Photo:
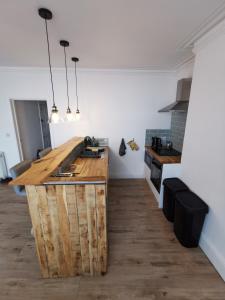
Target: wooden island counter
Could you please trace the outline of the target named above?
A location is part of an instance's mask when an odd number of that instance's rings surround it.
[[[44,278],[74,276],[84,274],[96,275],[105,273],[107,269],[107,239],[106,216],[106,206],[108,171],[108,147],[105,148],[101,158],[82,158],[78,157],[81,151],[84,147],[83,138],[73,138],[68,142],[53,150],[47,155],[33,163],[30,169],[29,169],[10,183],[12,185],[25,185],[30,213],[35,237],[36,247],[42,274]],[[58,170],[68,168],[68,166],[73,166],[75,175],[70,177],[61,177],[57,176]]]

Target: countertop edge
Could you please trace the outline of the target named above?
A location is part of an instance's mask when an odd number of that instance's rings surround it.
[[[156,153],[152,148],[151,146],[145,146],[146,151],[157,160],[162,164],[180,164],[181,162],[181,156],[161,156]]]

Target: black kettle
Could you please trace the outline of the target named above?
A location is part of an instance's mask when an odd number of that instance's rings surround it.
[[[84,139],[84,143],[85,147],[89,147],[87,146],[92,147],[98,147],[99,143],[98,142],[94,137],[92,139],[90,136],[86,136]]]
[[[92,146],[92,140],[90,136],[86,136],[84,139],[84,143],[85,147]]]

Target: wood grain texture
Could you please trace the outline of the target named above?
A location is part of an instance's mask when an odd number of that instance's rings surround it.
[[[28,201],[29,209],[33,227],[35,239],[36,239],[36,248],[42,274],[43,277],[46,278],[50,276],[49,271],[48,261],[47,257],[46,248],[43,231],[42,230],[42,223],[40,222],[39,209],[39,197],[35,186],[26,186],[26,190]],[[28,200],[31,199],[31,201]]]
[[[89,274],[90,272],[90,260],[89,249],[88,228],[87,208],[87,204],[85,194],[85,187],[81,185],[77,185],[76,188],[77,205],[78,209],[79,226],[80,240],[81,253],[82,263],[82,273],[85,274]]]
[[[180,163],[181,161],[181,156],[161,156],[156,153],[152,148],[151,146],[146,146],[145,148],[150,155],[157,160],[162,164],[163,164]]]
[[[91,275],[98,273],[98,268],[97,270],[98,262],[98,254],[97,250],[98,248],[97,233],[97,229],[96,224],[97,226],[96,217],[96,204],[95,185],[86,185],[85,188],[85,196],[87,203],[87,210],[88,230],[89,250],[90,270]]]
[[[97,220],[97,226],[98,254],[98,262],[99,272],[103,273],[104,275],[107,271],[107,258],[108,254],[107,243],[107,232],[106,203],[106,190],[107,186],[102,185],[100,186],[96,186],[95,193],[96,191],[96,206],[97,216],[96,214]]]
[[[40,275],[40,270],[35,253],[35,240],[30,234],[31,224],[26,197],[17,196],[10,186],[0,184],[0,300],[59,300],[63,299],[70,300],[173,300],[225,300],[225,284],[200,248],[188,249],[181,246],[175,237],[172,226],[165,218],[147,184],[144,180],[113,180],[109,182],[108,207],[108,236],[110,248],[108,260],[108,270],[106,276],[80,276],[69,278],[61,278],[43,279]]]
[[[69,185],[61,185],[49,186],[27,186],[27,194],[32,220],[34,227],[38,256],[43,277],[69,277],[84,274],[97,275],[106,273],[107,244],[106,233],[106,204],[105,185],[81,185],[77,186]]]
[[[48,154],[41,159],[35,161],[29,169],[15,179],[10,182],[10,185],[37,185],[42,184],[47,177],[54,172],[57,168],[68,156],[72,151],[72,150],[83,142],[83,138],[75,137],[70,140],[64,144],[58,147],[53,150]]]
[[[79,174],[78,172],[75,177],[47,177],[44,182],[44,184],[52,184],[54,181],[54,184],[75,184],[88,183],[86,182],[92,183],[90,182],[97,183],[103,183],[107,182],[108,178],[108,174],[109,170],[108,166],[109,158],[109,151],[108,147],[104,147],[105,150],[103,155],[102,158],[79,158],[79,157],[72,163],[76,166],[76,170],[79,170]]]

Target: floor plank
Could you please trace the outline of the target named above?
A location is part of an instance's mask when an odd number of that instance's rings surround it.
[[[28,300],[32,299],[37,300],[43,299],[50,300],[69,299],[84,300],[130,300],[134,299],[147,300],[220,300],[225,299],[225,284],[208,260],[200,248],[186,249],[179,244],[174,235],[171,224],[167,222],[162,213],[158,208],[154,197],[147,184],[144,180],[114,180],[110,181],[108,205],[109,257],[108,273],[104,276],[92,277],[81,277],[62,279],[41,279],[36,255],[34,241],[30,234],[31,225],[26,198],[16,196],[11,187],[0,185],[0,300]]]

